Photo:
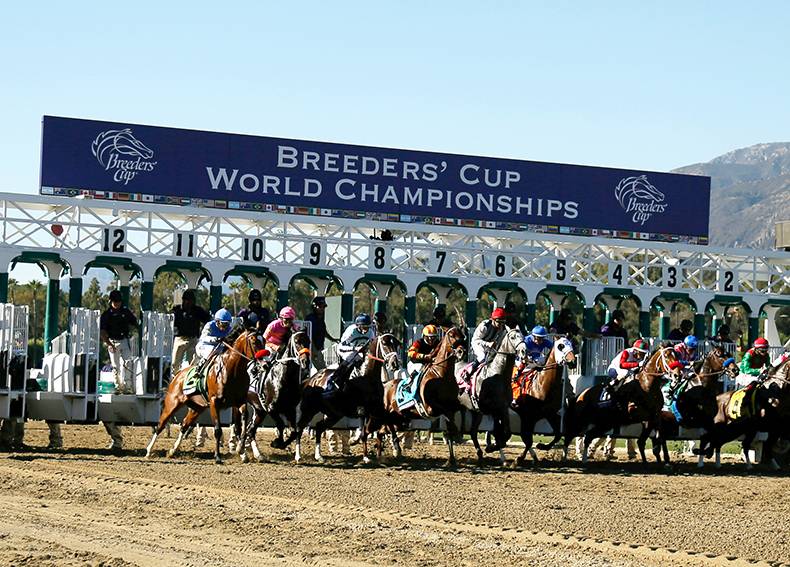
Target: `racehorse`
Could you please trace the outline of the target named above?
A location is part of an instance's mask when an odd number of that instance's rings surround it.
[[[239,444],[239,452],[243,462],[247,462],[246,446],[248,441],[255,460],[261,460],[261,454],[256,441],[257,430],[267,414],[272,416],[276,424],[277,436],[271,443],[272,448],[281,448],[285,446],[283,436],[286,423],[293,429],[296,425],[296,409],[301,398],[301,382],[309,375],[310,363],[310,339],[305,331],[299,331],[292,334],[283,353],[273,361],[271,369],[257,381],[252,383],[247,395],[247,406],[252,410],[252,417],[247,428],[242,434]]]
[[[678,435],[680,425],[689,428],[700,428],[706,431],[712,427],[717,410],[716,397],[720,389],[719,381],[725,373],[734,378],[740,372],[734,359],[729,357],[720,345],[715,345],[712,351],[702,360],[693,365],[689,373],[672,391],[666,392],[664,406],[660,412],[659,433],[653,440],[653,453],[657,461],[661,464],[663,454],[665,465],[670,463],[667,439]],[[702,456],[700,456],[700,466],[702,466]]]
[[[758,432],[763,431],[769,434],[763,445],[763,460],[769,462],[772,468],[778,469],[779,465],[773,457],[773,446],[779,437],[790,437],[790,388],[790,358],[775,367],[772,367],[757,381],[741,389],[721,394],[716,398],[717,411],[712,428],[702,437],[699,449],[694,450],[695,454],[711,457],[716,452],[716,466],[720,467],[720,448],[725,443],[743,434],[742,446],[748,470],[753,467],[748,454],[752,443]],[[739,409],[735,411],[733,401],[737,401]]]
[[[396,433],[407,426],[410,419],[422,417],[428,419],[436,420],[442,416],[446,416],[448,430],[447,441],[449,452],[448,465],[455,466],[454,441],[458,434],[454,421],[455,413],[462,408],[458,399],[458,386],[455,376],[455,363],[463,359],[465,352],[465,336],[459,328],[453,326],[444,335],[438,346],[434,349],[432,362],[428,364],[421,378],[418,389],[418,404],[403,411],[399,410],[396,394],[403,378],[396,378],[384,384],[383,399],[385,413],[382,420],[373,420],[368,431],[379,430],[378,425],[384,425],[389,430],[396,458],[400,458],[402,454],[400,443]],[[379,433],[377,448],[380,459],[383,448],[383,435]]]
[[[219,419],[220,410],[228,407],[237,408],[245,403],[250,382],[247,366],[260,346],[260,342],[257,333],[242,330],[243,332],[234,331],[223,341],[228,348],[221,354],[214,357],[206,369],[206,398],[199,390],[187,395],[183,391],[185,381],[192,367],[188,367],[178,372],[169,384],[163,400],[163,409],[157,426],[146,450],[146,457],[150,457],[151,451],[158,436],[164,429],[171,416],[183,406],[187,405],[189,409],[181,424],[181,429],[173,447],[168,453],[170,457],[174,456],[183,440],[191,431],[196,424],[198,417],[205,409],[209,407],[214,428],[215,444],[215,463],[221,464],[220,448],[222,437],[222,430]]]
[[[391,371],[397,371],[400,367],[398,352],[400,343],[396,337],[390,333],[383,333],[373,338],[366,347],[367,352],[357,374],[341,383],[338,378],[333,380],[334,384],[327,388],[330,378],[338,369],[330,368],[319,371],[303,384],[302,394],[296,426],[290,437],[284,442],[285,447],[295,439],[295,462],[301,462],[301,437],[304,429],[319,412],[325,415],[313,428],[316,437],[315,448],[315,461],[324,462],[321,452],[321,436],[344,416],[361,418],[363,422],[362,432],[363,462],[370,462],[367,450],[367,428],[363,426],[368,417],[379,416],[383,413],[382,400],[383,385],[382,375],[385,365]]]
[[[575,368],[577,360],[572,341],[565,337],[558,337],[544,366],[531,375],[522,373],[514,379],[513,386],[514,395],[513,408],[520,418],[521,424],[520,434],[525,447],[523,452],[517,459],[517,464],[524,464],[528,452],[534,461],[538,461],[537,455],[532,447],[535,424],[545,418],[549,423],[554,433],[554,437],[550,443],[536,445],[539,450],[549,450],[556,444],[565,432],[562,427],[568,425],[567,421],[563,420],[561,412],[567,413],[573,409],[567,409],[575,400],[572,387],[562,383],[567,380],[564,375],[564,368]]]
[[[662,379],[669,375],[679,380],[682,365],[672,347],[661,347],[651,355],[641,372],[619,384],[608,400],[602,400],[605,384],[598,384],[587,389],[578,396],[573,412],[569,414],[572,434],[566,435],[564,441],[564,450],[566,458],[570,441],[575,435],[584,434],[584,442],[582,462],[587,463],[588,450],[592,439],[599,437],[609,430],[617,426],[642,422],[642,431],[637,442],[643,464],[647,464],[645,445],[650,432],[658,427],[659,413],[663,404],[663,398],[661,390]],[[588,425],[592,427],[585,432]]]
[[[483,462],[483,452],[478,441],[478,430],[484,415],[490,415],[493,420],[493,432],[496,444],[486,447],[486,452],[499,451],[501,464],[505,464],[504,448],[511,435],[509,413],[512,397],[511,383],[515,361],[517,354],[522,360],[526,355],[526,345],[520,330],[503,327],[494,338],[493,345],[487,354],[486,361],[479,369],[472,381],[472,388],[462,390],[458,398],[461,405],[471,412],[472,418],[470,429],[470,435],[477,454],[479,464]]]

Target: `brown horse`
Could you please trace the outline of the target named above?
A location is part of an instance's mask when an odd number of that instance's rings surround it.
[[[608,431],[622,425],[642,423],[642,431],[637,441],[643,464],[647,464],[645,445],[650,432],[658,428],[659,413],[663,404],[663,396],[661,390],[662,379],[667,375],[679,379],[682,366],[672,347],[661,347],[651,355],[643,370],[631,379],[623,381],[608,400],[602,400],[605,384],[599,384],[585,390],[579,395],[571,416],[571,434],[565,436],[564,449],[566,457],[571,438],[575,435],[584,434],[584,442],[582,462],[586,464],[590,442],[594,439],[601,436]]]
[[[716,397],[720,390],[720,380],[725,373],[734,378],[739,372],[738,367],[733,358],[730,358],[720,345],[715,345],[712,351],[702,360],[694,364],[685,378],[671,392],[668,385],[664,387],[665,403],[660,413],[659,434],[653,441],[653,452],[659,464],[662,460],[661,453],[665,464],[670,462],[667,440],[678,435],[680,426],[688,428],[699,428],[707,431],[712,427],[717,410]],[[702,462],[702,456],[700,456],[700,467]]]
[[[247,406],[252,412],[252,418],[240,437],[239,452],[242,462],[247,462],[246,448],[248,443],[256,460],[261,460],[262,456],[256,441],[256,432],[268,413],[276,423],[277,437],[270,443],[273,448],[284,448],[283,434],[286,424],[292,428],[296,425],[296,411],[301,398],[301,385],[304,379],[308,377],[310,368],[310,339],[305,331],[299,331],[292,334],[282,354],[274,360],[271,368],[265,376],[261,376],[251,386],[247,396]]]
[[[444,335],[440,343],[433,352],[433,360],[426,368],[420,381],[418,394],[419,404],[402,412],[398,408],[396,393],[403,378],[397,378],[384,384],[383,400],[385,413],[382,420],[373,420],[369,425],[369,431],[378,430],[381,424],[389,429],[396,457],[400,458],[402,454],[397,432],[407,427],[409,420],[420,417],[435,420],[443,416],[447,418],[449,458],[448,465],[452,466],[456,464],[453,445],[458,433],[454,421],[455,413],[462,408],[458,399],[459,388],[455,376],[455,362],[462,360],[465,353],[466,337],[458,327],[452,327]],[[383,448],[382,437],[379,433],[378,446],[378,455],[380,459]]]
[[[524,444],[524,451],[517,459],[517,464],[524,464],[528,452],[536,463],[539,458],[532,447],[535,424],[542,419],[547,419],[554,433],[554,437],[550,443],[537,445],[538,450],[550,450],[564,434],[563,427],[568,425],[567,420],[563,419],[563,414],[568,412],[568,407],[575,401],[572,388],[563,374],[565,367],[573,369],[576,365],[576,357],[572,341],[565,337],[558,337],[544,366],[530,378],[522,375],[516,377],[513,384],[514,392],[513,409],[519,415],[521,423],[520,435]]]
[[[222,432],[219,416],[221,410],[228,407],[237,408],[245,403],[250,381],[247,369],[247,365],[260,345],[258,335],[254,332],[245,331],[237,335],[238,331],[234,331],[223,341],[227,348],[221,355],[215,357],[207,367],[206,384],[207,398],[197,391],[188,395],[183,393],[184,383],[191,367],[179,371],[168,386],[163,402],[163,409],[157,426],[146,450],[146,457],[149,457],[157,437],[164,429],[171,416],[185,404],[190,409],[182,422],[178,438],[168,455],[174,456],[183,440],[195,426],[199,415],[209,407],[214,428],[215,444],[215,463],[222,463],[220,452]]]
[[[757,381],[741,389],[721,394],[716,398],[717,410],[713,426],[700,440],[700,448],[693,451],[697,454],[712,457],[714,450],[716,454],[716,466],[720,467],[720,449],[723,444],[743,435],[742,447],[748,470],[753,467],[748,454],[752,443],[758,432],[763,431],[769,433],[763,447],[763,461],[767,461],[775,470],[779,467],[772,454],[773,446],[779,437],[787,437],[790,429],[790,358],[776,367],[770,369]],[[737,416],[733,416],[730,411],[730,401],[736,396],[741,396],[741,410]]]
[[[382,400],[383,385],[382,374],[385,364],[392,372],[401,368],[398,353],[400,342],[390,332],[375,336],[366,347],[367,353],[358,372],[345,380],[336,374],[333,379],[335,386],[327,390],[328,381],[338,369],[328,368],[318,372],[303,384],[299,413],[296,426],[284,444],[286,446],[295,439],[295,462],[301,462],[301,442],[302,432],[318,413],[324,413],[324,418],[313,427],[316,436],[315,451],[315,461],[324,462],[321,452],[321,438],[323,433],[343,417],[360,417],[364,425],[367,418],[379,416],[383,413]],[[362,427],[363,461],[369,463],[366,428]]]

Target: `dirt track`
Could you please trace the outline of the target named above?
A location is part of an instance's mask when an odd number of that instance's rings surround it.
[[[189,440],[181,458],[169,461],[162,455],[172,440],[160,439],[157,456],[149,462],[140,457],[149,430],[126,428],[129,451],[119,458],[101,450],[107,439],[101,427],[63,427],[67,447],[81,447],[62,454],[39,451],[0,456],[0,564],[5,565],[344,565],[404,564],[409,565],[746,565],[749,558],[773,562],[790,562],[790,476],[761,473],[746,477],[739,462],[726,464],[722,474],[698,474],[691,465],[682,465],[673,473],[644,473],[636,463],[593,464],[590,472],[548,464],[537,469],[515,471],[471,466],[471,448],[460,446],[461,467],[454,472],[441,469],[445,447],[418,445],[402,465],[364,468],[357,458],[330,457],[324,466],[313,464],[310,450],[307,465],[293,466],[284,453],[268,449],[269,435],[262,436],[270,462],[243,465],[235,459],[220,467],[213,464],[207,449],[193,454]],[[27,443],[40,447],[46,444],[45,426],[29,423]]]

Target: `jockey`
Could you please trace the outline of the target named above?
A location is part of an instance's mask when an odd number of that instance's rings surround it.
[[[769,356],[768,352],[769,344],[765,338],[760,337],[754,341],[753,348],[747,351],[740,363],[740,371],[744,374],[757,377],[766,369],[769,363]]]
[[[413,385],[415,380],[432,361],[433,359],[432,353],[438,344],[442,333],[441,328],[431,324],[427,324],[423,329],[421,338],[414,341],[408,350],[407,355],[409,369],[406,386],[409,387]]]
[[[221,341],[231,333],[231,323],[233,318],[231,312],[226,309],[222,308],[215,313],[213,320],[205,324],[203,328],[195,350],[200,361],[198,365],[199,371],[202,371],[203,367],[207,362],[215,348],[223,342]]]
[[[265,348],[275,354],[281,352],[287,344],[292,332],[299,329],[294,326],[293,322],[296,317],[296,312],[291,306],[285,306],[280,311],[277,319],[268,324],[263,334],[263,338],[265,343]]]
[[[362,358],[361,354],[357,351],[364,345],[371,341],[374,337],[373,329],[371,327],[371,320],[370,316],[364,313],[360,313],[355,319],[353,324],[348,327],[342,334],[338,348],[338,354],[346,366],[353,366],[361,362]]]
[[[678,358],[686,369],[689,365],[697,360],[698,356],[697,348],[698,346],[698,339],[693,335],[689,335],[684,338],[682,342],[674,346],[674,351]]]
[[[642,339],[637,339],[630,348],[626,348],[613,359],[608,368],[608,375],[614,381],[621,380],[640,371],[647,359],[646,355],[649,351],[649,347],[646,341]]]
[[[468,380],[475,372],[481,363],[485,361],[488,353],[489,349],[493,347],[496,337],[501,330],[505,328],[505,322],[507,314],[503,308],[496,307],[492,312],[490,318],[483,321],[478,325],[473,334],[471,342],[471,347],[474,354],[474,359],[464,374],[464,378]]]
[[[544,366],[554,345],[553,341],[548,338],[548,332],[544,326],[538,325],[532,329],[530,334],[526,337],[525,342],[527,349],[527,359],[521,363],[527,366],[530,370],[540,366]]]

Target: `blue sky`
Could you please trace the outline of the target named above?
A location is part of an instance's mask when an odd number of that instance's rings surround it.
[[[3,8],[0,60],[2,65],[0,157],[0,191],[37,193],[41,116],[47,114],[349,143],[652,170],[663,170],[710,159],[726,151],[760,142],[790,141],[789,2],[692,2],[302,2],[140,2],[18,3]]]

